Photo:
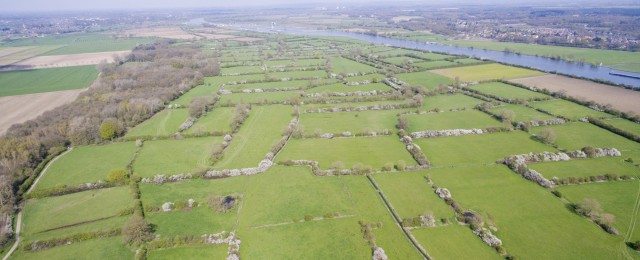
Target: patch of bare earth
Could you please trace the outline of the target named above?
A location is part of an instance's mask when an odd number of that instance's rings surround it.
[[[593,101],[599,104],[606,105],[610,105],[615,109],[633,114],[640,114],[640,92],[613,86],[597,83],[591,81],[550,74],[551,75],[547,75],[515,79],[510,81],[531,87],[535,87],[541,89],[547,89],[554,92],[565,91],[567,95],[586,100]]]
[[[38,56],[27,59],[2,68],[1,67],[0,71],[27,69],[35,69],[46,68],[63,67],[98,64],[103,60],[110,63],[114,61],[114,56],[124,56],[131,51],[114,51],[112,52],[84,53],[80,54],[59,55],[47,56]]]
[[[43,93],[29,94],[23,95],[0,97],[0,111],[2,111],[2,116],[0,116],[0,135],[3,135],[10,126],[17,123],[21,123],[35,118],[47,111],[57,107],[74,101],[84,89],[80,89],[76,90],[71,90]]]

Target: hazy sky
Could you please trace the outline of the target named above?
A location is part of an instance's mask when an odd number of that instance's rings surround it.
[[[67,10],[101,10],[124,9],[144,9],[153,8],[157,9],[178,8],[211,7],[230,7],[247,6],[262,7],[271,5],[294,4],[312,4],[315,6],[334,6],[338,4],[361,4],[374,2],[381,3],[387,2],[391,4],[398,3],[398,0],[376,0],[372,1],[362,0],[253,0],[163,0],[105,0],[101,1],[89,0],[0,0],[0,12],[11,12],[15,11],[26,12],[54,11]],[[450,2],[472,4],[488,4],[495,3],[510,4],[526,2],[529,3],[552,3],[563,2],[567,3],[588,2],[603,3],[609,1],[603,0],[400,0],[405,3],[412,3],[427,4],[434,3],[439,4]],[[617,2],[625,2],[633,4],[637,4],[640,0],[622,0]]]

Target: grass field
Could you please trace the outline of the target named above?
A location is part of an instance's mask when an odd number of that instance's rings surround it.
[[[90,85],[96,78],[98,74],[95,66],[91,65],[83,66],[57,68],[40,69],[34,70],[12,71],[0,72],[0,96],[7,96],[56,91],[78,89],[84,88]]]
[[[340,92],[344,93],[349,92],[356,92],[360,91],[364,92],[373,91],[392,91],[393,89],[386,85],[382,83],[375,83],[352,86],[347,85],[340,83],[328,85],[312,88],[306,91],[306,93],[320,93],[329,92],[327,93],[336,92]]]
[[[89,221],[115,216],[121,211],[132,207],[130,191],[128,187],[117,187],[115,188],[93,190],[61,196],[44,198],[35,200],[30,200],[26,203],[24,211],[24,227],[23,231],[26,236],[51,229],[80,224]],[[48,221],[41,221],[44,219]]]
[[[290,100],[294,96],[298,95],[300,93],[297,91],[278,91],[276,92],[250,93],[238,93],[222,95],[219,103],[224,104],[233,103],[231,104],[247,103],[254,104],[270,102],[281,102]]]
[[[96,52],[118,51],[129,50],[139,44],[151,43],[155,40],[152,38],[114,38],[106,34],[90,33],[72,33],[74,34],[56,35],[50,35],[42,37],[37,37],[16,39],[8,43],[0,44],[0,47],[19,46],[31,46],[54,45],[64,45],[41,55],[55,55],[72,54]]]
[[[12,259],[75,259],[79,260],[84,259],[102,259],[106,260],[113,259],[133,259],[135,251],[126,247],[122,243],[122,237],[114,237],[108,238],[94,239],[62,246],[40,251],[30,252],[26,252],[19,250],[12,257]]]
[[[179,127],[186,121],[189,116],[187,109],[166,109],[159,112],[149,119],[129,130],[125,136],[126,137],[151,136],[168,136],[179,131]]]
[[[498,64],[486,64],[482,65],[468,66],[448,69],[434,70],[434,72],[453,79],[457,77],[462,81],[469,82],[496,79],[508,79],[542,75],[545,73],[536,71]]]
[[[216,94],[219,89],[219,86],[200,85],[195,87],[181,96],[177,99],[171,102],[170,104],[178,104],[184,107],[188,107],[193,99],[200,97],[212,97]]]
[[[383,205],[381,200],[365,177],[361,176],[345,176],[333,178],[319,178],[312,176],[307,167],[296,167],[290,170],[282,167],[275,167],[267,173],[249,178],[243,211],[240,217],[238,236],[242,238],[243,248],[240,257],[247,258],[264,258],[291,259],[309,258],[332,259],[358,259],[370,257],[371,253],[363,238],[357,221],[374,222],[382,222],[382,228],[373,230],[377,245],[383,247],[390,258],[399,259],[419,259],[417,251],[411,247],[408,240],[402,234]],[[326,211],[336,211],[343,214],[350,214],[346,217],[305,222],[304,221],[276,226],[257,227],[257,225],[273,220],[288,217],[287,221],[294,217],[300,220],[305,216],[298,216],[304,214],[316,215],[327,213]]]
[[[501,257],[491,248],[485,244],[466,226],[455,224],[449,224],[451,225],[432,228],[425,228],[413,230],[411,232],[422,246],[426,249],[430,256],[436,259],[501,259]]]
[[[293,110],[291,106],[275,105],[273,106],[265,106],[253,107],[251,112],[238,133],[234,137],[229,147],[227,148],[223,157],[219,162],[215,164],[215,168],[233,169],[251,167],[257,167],[259,163],[275,144],[280,141],[283,132],[286,128],[293,117]]]
[[[169,260],[186,257],[190,259],[224,259],[227,257],[228,245],[218,245],[216,246],[199,246],[195,247],[189,246],[180,247],[164,249],[150,251],[148,254],[148,259],[153,260]]]
[[[217,107],[208,112],[207,114],[198,119],[194,125],[190,128],[185,131],[186,134],[198,134],[203,133],[222,132],[226,133],[231,131],[231,127],[230,125],[232,121],[235,109],[236,108],[230,107]]]
[[[455,94],[449,95],[437,95],[433,96],[425,97],[421,109],[424,110],[430,111],[434,109],[438,109],[442,111],[452,110],[457,109],[470,109],[483,102],[483,101],[472,97],[461,94]]]
[[[421,72],[417,72],[398,74],[395,77],[413,86],[420,86],[426,90],[431,90],[441,85],[446,85],[454,82],[450,79],[427,71],[423,71]]]
[[[405,161],[407,165],[415,165],[415,162],[402,143],[398,140],[396,136],[386,136],[382,137],[367,137],[345,138],[323,139],[294,139],[289,142],[278,156],[276,161],[295,160],[307,160],[318,161],[320,168],[326,169],[331,168],[332,163],[338,161],[342,161],[347,168],[351,168],[354,164],[359,163],[372,166],[375,169],[379,169],[387,163],[395,163],[401,160]]]
[[[118,169],[124,169],[131,159],[135,150],[135,146],[134,142],[126,142],[124,143],[116,143],[98,146],[83,146],[75,148],[52,164],[46,173],[40,180],[36,188],[38,190],[50,188],[57,186],[90,183],[100,180],[106,180],[107,175],[110,171]]]
[[[574,120],[578,120],[576,119],[592,116],[590,117],[603,118],[611,118],[614,116],[603,112],[597,111],[590,108],[573,103],[565,100],[556,99],[554,100],[543,101],[537,102],[531,102],[530,105],[532,107],[544,110],[549,112],[552,114],[565,117]]]
[[[506,84],[499,82],[491,82],[475,85],[469,86],[469,88],[488,94],[504,98],[513,100],[518,99],[531,100],[537,98],[550,98],[552,97],[543,94],[524,89]]]
[[[367,106],[381,105],[404,104],[407,102],[403,100],[389,100],[385,101],[381,101],[359,102],[353,102],[337,103],[333,103],[325,104],[327,103],[310,104],[306,104],[300,107],[301,111],[308,110],[313,110],[323,108],[347,107],[353,107],[364,106],[369,107]]]
[[[618,230],[623,237],[628,236],[630,242],[640,239],[640,228],[636,224],[640,216],[637,215],[638,199],[637,195],[640,190],[640,186],[637,180],[632,181],[620,182],[595,183],[583,185],[572,185],[559,187],[558,190],[570,201],[574,203],[580,203],[586,198],[596,199],[601,204],[603,211],[615,215],[614,227]]]
[[[566,161],[529,164],[529,168],[533,169],[539,172],[549,179],[555,176],[559,178],[576,177],[585,177],[598,175],[615,174],[619,176],[637,176],[640,172],[638,168],[628,163],[624,162],[622,158],[618,157],[604,157],[600,158],[594,158]]]
[[[404,56],[397,56],[399,57],[396,57],[386,58],[382,60],[384,61],[392,64],[399,65],[417,62],[422,61],[422,60],[410,57]]]
[[[554,143],[558,145],[561,148],[568,149],[569,151],[581,149],[587,146],[591,146],[597,148],[617,148],[622,154],[622,158],[627,158],[631,157],[635,160],[640,160],[640,144],[637,143],[598,127],[587,123],[577,122],[560,125],[547,126],[553,130],[557,137]],[[532,130],[533,133],[537,133],[547,127],[537,127]]]
[[[382,82],[382,81],[385,77],[384,75],[376,73],[372,74],[370,74],[359,76],[348,77],[344,78],[345,81],[350,82],[360,82],[366,80],[373,83],[374,82]]]
[[[412,65],[415,67],[426,69],[433,69],[457,65],[457,63],[446,60],[440,60],[436,61],[432,61],[413,63]]]
[[[210,157],[213,144],[218,143],[222,143],[222,137],[205,137],[201,138],[189,138],[182,140],[169,140],[147,141],[138,156],[133,165],[134,174],[143,177],[151,177],[160,174],[170,175],[184,173],[193,173],[198,170],[202,170],[211,165]]]
[[[548,115],[531,108],[522,105],[514,104],[502,103],[501,105],[490,109],[490,112],[497,115],[500,115],[501,111],[505,110],[514,112],[515,115],[514,120],[516,122],[526,122],[536,120],[536,121],[541,120],[546,120],[555,118],[555,117]]]
[[[501,159],[507,156],[532,152],[555,151],[554,148],[533,140],[531,136],[523,132],[517,131],[512,132],[504,132],[489,134],[460,136],[454,137],[446,137],[419,139],[413,141],[420,146],[431,163],[435,167],[442,167],[456,165],[462,166],[467,165],[479,165],[494,164],[496,160]]]
[[[541,259],[546,258],[570,259],[591,258],[614,258],[620,249],[628,250],[620,247],[622,243],[621,238],[610,235],[601,230],[598,226],[583,218],[569,211],[563,203],[546,190],[514,173],[504,166],[433,169],[430,173],[431,177],[435,184],[449,189],[454,199],[464,207],[485,216],[490,215],[498,229],[495,234],[503,241],[503,245],[510,254],[523,258]],[[575,239],[586,237],[590,239]]]
[[[387,128],[390,132],[395,132],[395,125],[397,121],[396,115],[403,111],[399,110],[388,110],[386,111],[371,111],[351,112],[329,113],[306,113],[301,115],[299,124],[304,130],[304,134],[325,133],[341,133],[345,131],[349,131],[353,133],[363,133],[369,131],[381,132]]]
[[[233,67],[226,67],[221,69],[221,73],[222,75],[231,74],[241,74],[260,73],[264,73],[262,66],[237,66]]]
[[[404,116],[408,119],[409,125],[407,129],[408,132],[415,132],[429,130],[463,129],[469,129],[476,128],[483,129],[491,127],[498,127],[502,125],[501,122],[484,113],[477,110],[470,109],[470,110],[451,112],[447,112],[424,114],[413,114]]]
[[[429,184],[424,178],[425,172],[403,172],[401,173],[384,173],[373,175],[376,182],[398,214],[403,218],[412,218],[425,213],[431,212],[436,219],[447,218],[454,223],[454,211],[448,206],[434,193]]]
[[[373,72],[375,69],[373,67],[341,57],[336,57],[332,59],[333,72],[337,74],[344,73],[369,72]]]

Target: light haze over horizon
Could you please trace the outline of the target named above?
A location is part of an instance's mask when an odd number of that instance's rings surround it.
[[[75,11],[86,10],[90,11],[111,10],[138,9],[202,8],[222,8],[245,7],[263,7],[289,5],[298,5],[323,6],[330,7],[338,5],[386,4],[393,5],[415,4],[419,5],[438,4],[462,4],[481,5],[502,4],[515,5],[519,3],[524,4],[558,4],[562,3],[566,4],[589,3],[593,4],[602,3],[603,6],[608,1],[588,0],[500,0],[432,0],[428,1],[412,0],[390,1],[345,0],[337,1],[305,0],[307,1],[283,0],[244,0],[224,1],[198,0],[180,0],[182,1],[168,0],[141,1],[131,0],[89,1],[82,0],[23,0],[19,1],[8,1],[2,4],[2,9],[0,12],[34,12]],[[625,1],[618,1],[618,4],[626,4],[637,5],[640,1],[630,0]]]

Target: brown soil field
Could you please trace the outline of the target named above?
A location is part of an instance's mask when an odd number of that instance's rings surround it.
[[[104,60],[108,62],[113,62],[114,55],[123,56],[129,53],[131,51],[115,51],[113,52],[86,53],[78,54],[45,56],[38,56],[26,59],[15,63],[1,69],[0,71],[27,69],[35,69],[43,68],[64,67],[97,64]]]
[[[29,46],[26,47],[9,47],[0,49],[0,57],[2,57],[8,55],[28,49],[33,48],[35,47]]]
[[[535,87],[541,89],[547,89],[554,92],[561,91],[566,91],[567,95],[586,100],[590,100],[603,105],[610,105],[614,108],[621,111],[636,114],[640,114],[640,92],[619,87],[596,83],[594,82],[557,75],[545,75],[539,76],[523,78],[511,80],[513,82],[522,84],[531,87]]]
[[[77,90],[72,90],[52,92],[31,94],[12,96],[0,97],[0,111],[4,111],[0,119],[0,135],[3,135],[10,126],[17,123],[21,123],[37,117],[45,112],[61,105],[69,103],[75,100],[84,89]]]
[[[122,33],[127,36],[142,37],[157,37],[175,39],[187,39],[198,38],[198,37],[185,31],[178,27],[164,27],[160,28],[144,28],[128,30]]]

